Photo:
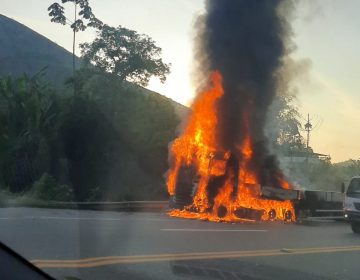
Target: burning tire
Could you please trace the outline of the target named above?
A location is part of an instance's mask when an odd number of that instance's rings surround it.
[[[221,205],[217,210],[217,214],[219,218],[223,218],[225,217],[227,213],[227,209],[226,207]]]
[[[293,217],[292,212],[288,210],[286,210],[284,216],[284,221],[287,222],[291,222]]]
[[[271,209],[268,213],[268,220],[271,221],[275,221],[276,219],[276,213],[275,209]]]
[[[173,198],[173,202],[174,208],[182,209],[184,207],[192,204],[193,188],[194,188],[193,183],[193,173],[192,168],[184,166],[180,168],[177,178],[177,184],[175,189],[175,193]]]

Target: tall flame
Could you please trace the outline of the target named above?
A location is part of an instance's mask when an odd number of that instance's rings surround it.
[[[174,140],[170,149],[171,163],[167,178],[167,187],[170,195],[175,195],[176,189],[183,187],[179,184],[179,178],[185,174],[179,174],[181,169],[186,168],[190,170],[185,176],[190,176],[195,182],[187,182],[194,191],[191,204],[187,206],[182,210],[176,209],[169,212],[170,216],[205,219],[212,221],[230,221],[245,220],[236,213],[248,208],[258,212],[261,220],[270,220],[274,217],[284,220],[286,213],[291,213],[290,217],[294,218],[294,210],[291,201],[270,200],[261,198],[261,190],[256,173],[251,169],[250,164],[253,157],[252,142],[249,130],[249,113],[251,109],[251,101],[242,114],[242,123],[244,136],[242,141],[236,148],[236,152],[225,151],[217,139],[218,116],[217,105],[224,93],[222,85],[222,78],[220,72],[215,71],[210,74],[210,86],[199,94],[191,108],[191,114],[180,137]],[[221,178],[214,196],[210,197],[211,187],[215,178]],[[281,188],[287,189],[290,185],[280,177]],[[229,168],[230,157],[235,157],[236,165]]]

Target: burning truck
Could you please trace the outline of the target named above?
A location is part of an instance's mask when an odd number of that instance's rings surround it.
[[[219,222],[252,221],[272,221],[279,220],[287,222],[300,221],[307,218],[338,219],[342,217],[343,192],[299,190],[293,189],[277,167],[274,157],[269,156],[260,167],[255,165],[259,160],[255,157],[254,145],[249,128],[248,111],[243,112],[243,141],[231,150],[225,150],[218,140],[216,133],[219,122],[216,106],[224,93],[220,72],[213,72],[210,77],[211,83],[198,97],[192,107],[192,111],[180,136],[172,142],[170,150],[170,168],[167,174],[167,185],[170,196],[170,205],[172,209],[168,212],[170,216],[213,221]]]
[[[279,0],[269,1],[233,0],[207,0],[205,14],[200,16],[196,23],[195,54],[196,74],[199,89],[181,133],[170,145],[169,168],[167,175],[167,189],[171,198],[169,216],[202,219],[212,221],[269,221],[280,220],[289,222],[295,220],[295,208],[301,204],[312,210],[317,200],[298,204],[300,192],[292,189],[279,167],[276,157],[271,154],[268,148],[268,141],[264,131],[268,109],[277,94],[287,94],[289,84],[284,66],[294,46],[291,38],[292,32],[288,18],[292,13],[293,1]],[[321,197],[317,193],[308,197]]]
[[[297,198],[298,191],[290,190],[289,184],[278,169],[271,168],[266,172],[255,165],[256,161],[254,157],[253,142],[250,132],[248,112],[243,112],[242,125],[244,136],[241,142],[234,146],[232,150],[226,150],[217,140],[218,116],[216,106],[224,94],[221,74],[215,70],[210,77],[211,81],[210,86],[199,95],[192,107],[192,111],[182,135],[171,144],[171,166],[167,178],[168,190],[171,196],[171,205],[174,209],[168,215],[189,218],[196,218],[214,221],[228,221],[275,220],[294,221],[295,213],[291,200]],[[268,164],[275,164],[271,156]],[[272,184],[267,187],[264,182]]]
[[[195,58],[198,65],[197,72],[202,79],[202,85],[191,107],[191,112],[179,137],[172,142],[170,149],[170,167],[167,174],[167,187],[172,200],[173,209],[168,212],[170,216],[204,219],[214,221],[274,220],[293,221],[295,216],[292,200],[298,192],[292,190],[279,167],[276,159],[268,150],[267,139],[264,132],[268,108],[283,84],[280,70],[283,66],[286,57],[291,49],[291,29],[288,21],[289,1],[279,0],[272,1],[220,0],[207,0],[205,15],[199,17],[196,26],[197,30]]]

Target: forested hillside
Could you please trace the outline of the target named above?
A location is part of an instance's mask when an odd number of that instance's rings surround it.
[[[167,168],[167,154],[168,144],[175,136],[175,131],[179,121],[178,114],[185,115],[187,108],[159,94],[125,81],[120,81],[117,76],[93,67],[80,68],[80,64],[75,78],[72,77],[72,54],[54,43],[23,25],[4,16],[0,16],[0,148],[0,188],[11,193],[24,194],[47,200],[113,200],[162,199],[166,197],[163,176]]]

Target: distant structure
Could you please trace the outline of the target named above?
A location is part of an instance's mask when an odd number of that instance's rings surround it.
[[[332,159],[331,158],[330,155],[323,154],[306,151],[290,151],[289,153],[285,155],[280,157],[279,159],[282,164],[288,164],[286,165],[306,163],[311,164],[318,164],[324,161],[328,161]]]
[[[307,133],[306,144],[307,142],[306,147],[308,149],[309,149],[310,133],[310,132],[313,128],[312,124],[310,122],[310,118],[308,113],[307,117],[307,121],[304,127],[305,127],[305,129]]]
[[[330,161],[331,159],[330,155],[320,153],[316,153],[311,149],[310,144],[310,134],[312,131],[320,126],[322,122],[318,117],[314,126],[312,122],[314,119],[310,118],[310,114],[307,114],[306,122],[303,129],[306,133],[306,150],[290,151],[286,154],[280,157],[280,163],[290,165],[303,164],[301,163],[308,164],[318,164],[324,161]]]

